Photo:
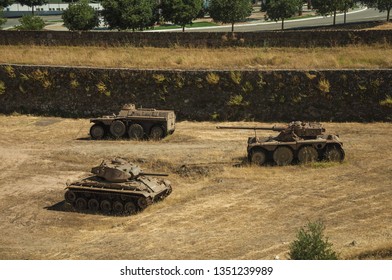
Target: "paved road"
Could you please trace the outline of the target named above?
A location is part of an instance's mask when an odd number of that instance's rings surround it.
[[[380,20],[386,20],[386,12],[381,13],[374,9],[364,9],[366,8],[347,13],[347,23]],[[285,21],[285,29],[304,27],[325,26],[332,25],[333,18],[329,16],[330,17],[313,17],[309,18]],[[266,22],[263,20],[262,20],[251,23],[235,25],[235,31],[238,32],[260,31],[269,30],[281,30],[281,22]],[[194,32],[231,32],[231,25],[227,26],[197,28],[185,29]],[[3,28],[4,30],[20,24],[17,18],[9,18]],[[61,19],[61,16],[45,16],[44,20],[57,20]],[[343,14],[338,14],[336,21],[337,24],[343,23]],[[159,30],[159,32],[181,32],[183,29],[172,29],[170,30]]]

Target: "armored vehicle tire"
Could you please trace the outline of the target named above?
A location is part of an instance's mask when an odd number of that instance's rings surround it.
[[[318,157],[318,153],[316,149],[312,146],[305,146],[301,148],[300,149],[298,152],[298,159],[300,163],[305,163],[317,161]]]
[[[102,139],[105,135],[105,130],[103,126],[99,124],[94,124],[90,129],[90,135],[92,138],[93,139],[97,140]]]
[[[76,198],[76,194],[72,191],[71,190],[67,190],[64,196],[65,197],[65,201],[68,201],[66,202],[73,204],[71,203],[75,202]]]
[[[144,134],[144,131],[142,126],[138,124],[132,124],[129,128],[128,130],[128,134],[129,138],[137,140],[142,139]]]
[[[102,211],[106,213],[110,212],[112,208],[111,205],[110,201],[108,200],[102,200],[100,204],[100,207]]]
[[[164,134],[164,131],[162,127],[158,126],[153,126],[150,131],[149,138],[153,140],[158,140],[162,138],[163,138]]]
[[[75,208],[78,210],[85,210],[87,207],[87,202],[85,198],[81,197],[80,197],[76,199],[75,204]]]
[[[134,203],[132,202],[127,202],[124,206],[124,212],[127,214],[132,214],[136,213],[136,207]]]
[[[260,150],[252,152],[251,158],[251,162],[252,164],[263,165],[265,163],[266,159],[266,155],[264,151]]]
[[[114,137],[118,138],[122,137],[125,133],[126,131],[126,127],[125,125],[122,121],[118,120],[117,120],[112,123],[111,122],[110,128],[110,132]]]
[[[277,165],[282,166],[288,165],[292,162],[293,158],[293,154],[292,150],[288,147],[284,146],[280,146],[274,151],[273,156],[274,161]]]
[[[92,211],[98,211],[99,209],[100,204],[99,204],[98,200],[94,199],[90,199],[88,202],[88,209]]]
[[[344,160],[344,153],[342,149],[339,147],[334,146],[330,147],[327,147],[326,151],[324,157],[325,155],[325,160],[335,162],[340,162]]]

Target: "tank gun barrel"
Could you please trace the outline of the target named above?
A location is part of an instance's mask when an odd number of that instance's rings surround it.
[[[138,175],[145,176],[154,176],[165,177],[169,176],[169,174],[159,173],[152,173],[142,172]]]
[[[218,126],[215,128],[220,129],[240,129],[257,130],[267,130],[278,131],[282,131],[286,129],[286,127],[280,127],[276,126],[270,127],[259,127],[241,126]]]

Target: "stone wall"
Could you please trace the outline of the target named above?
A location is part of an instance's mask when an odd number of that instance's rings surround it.
[[[105,69],[70,67],[0,65],[0,113],[9,114],[13,112],[68,117],[90,117],[117,112],[123,103],[135,103],[139,106],[167,109],[174,109],[181,120],[246,120],[269,121],[313,120],[324,121],[392,121],[392,70],[341,70],[303,71],[288,70],[260,71],[197,71]]]
[[[0,31],[0,45],[23,45],[30,44],[39,45],[100,46],[121,46],[125,45],[140,46],[165,47],[181,46],[194,47],[225,47],[229,46],[264,47],[311,47],[320,46],[324,47],[335,46],[342,46],[352,44],[357,44],[392,43],[392,30],[294,30],[292,31],[277,31],[245,32],[235,33],[235,34],[219,32],[112,32],[81,32],[59,31]]]

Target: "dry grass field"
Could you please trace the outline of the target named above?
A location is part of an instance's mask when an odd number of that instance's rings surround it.
[[[0,46],[0,63],[51,65],[85,66],[98,67],[118,67],[144,69],[265,69],[377,69],[392,67],[392,49],[390,45],[356,46],[329,48],[228,48],[217,49],[176,47],[168,49],[147,47],[143,48],[127,47],[71,47],[25,46]]]
[[[288,244],[294,240],[297,229],[311,221],[322,220],[326,227],[325,234],[343,259],[392,259],[392,153],[390,147],[392,132],[392,123],[324,123],[328,131],[340,134],[346,151],[345,163],[257,167],[236,164],[244,161],[247,137],[254,131],[215,130],[216,123],[204,122],[181,122],[173,135],[159,142],[119,140],[92,141],[88,139],[89,121],[85,119],[68,119],[27,116],[0,116],[0,235],[0,259],[260,259],[287,258]],[[133,216],[107,216],[74,212],[63,202],[65,182],[85,176],[91,167],[115,156],[121,156],[138,162],[146,171],[168,172],[174,191],[167,199],[148,208],[143,212]],[[258,136],[273,134],[263,130]],[[273,125],[258,122],[256,125]],[[240,125],[244,123],[232,123],[229,125]]]

